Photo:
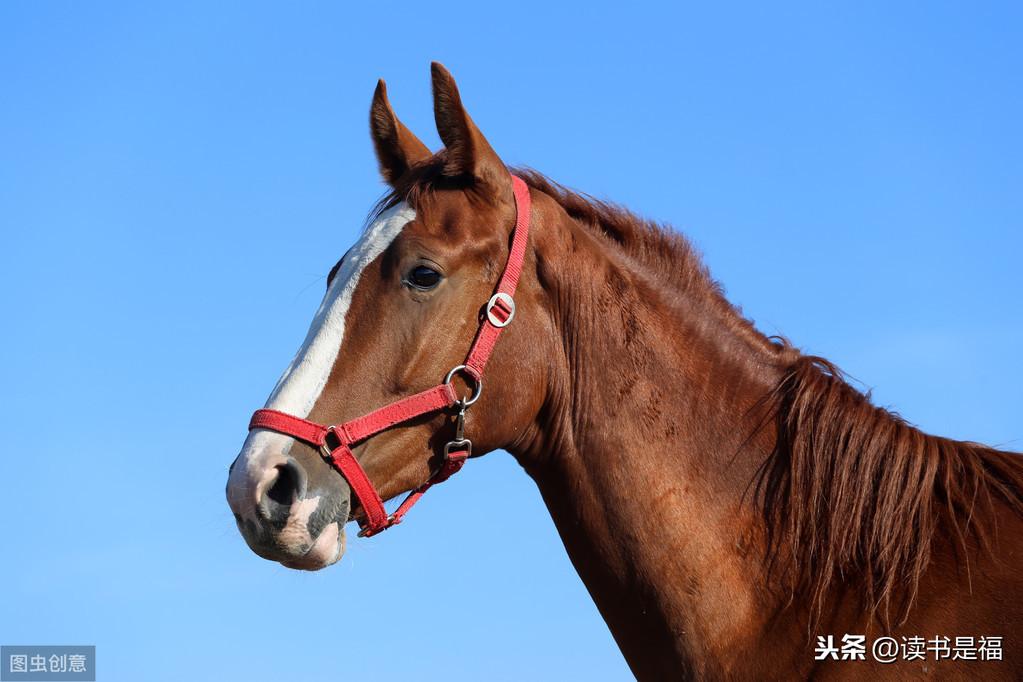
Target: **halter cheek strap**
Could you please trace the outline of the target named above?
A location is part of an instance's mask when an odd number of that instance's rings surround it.
[[[293,415],[270,409],[255,410],[248,429],[266,429],[287,435],[318,448],[325,459],[345,478],[364,511],[365,520],[360,520],[360,536],[372,536],[398,523],[427,490],[458,472],[471,454],[471,443],[462,433],[466,409],[478,399],[482,391],[484,370],[502,331],[513,319],[515,312],[514,294],[522,271],[530,223],[531,201],[528,187],[519,177],[512,175],[516,219],[508,261],[494,294],[486,305],[486,312],[464,363],[452,369],[442,383],[339,425],[321,425]],[[425,414],[441,411],[457,407],[456,437],[445,446],[442,466],[426,482],[411,491],[393,514],[388,515],[378,491],[352,452],[351,447],[385,430]],[[460,372],[473,388],[473,395],[459,399],[451,382],[454,376]]]

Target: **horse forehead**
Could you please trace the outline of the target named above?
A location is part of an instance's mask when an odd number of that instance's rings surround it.
[[[370,224],[345,255],[335,279],[330,289],[334,289],[334,284],[338,284],[342,289],[347,281],[361,274],[362,270],[392,242],[417,216],[416,210],[406,203],[402,202],[383,210]]]
[[[412,227],[417,236],[440,237],[448,240],[476,235],[479,224],[489,224],[500,217],[501,213],[499,208],[480,200],[474,199],[470,193],[462,190],[441,190],[418,196],[414,202],[418,211],[415,222]]]
[[[361,276],[366,267],[388,247],[409,222],[415,218],[415,210],[403,203],[389,208],[375,219],[344,257],[313,319],[304,342],[271,394],[267,407],[304,416],[308,414],[323,387],[344,343],[346,317]]]

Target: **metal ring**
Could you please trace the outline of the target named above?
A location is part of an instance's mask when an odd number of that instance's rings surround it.
[[[515,314],[515,303],[513,297],[509,294],[505,292],[496,292],[488,302],[486,308],[486,314],[488,319],[493,326],[500,328],[504,327],[510,324]],[[502,302],[509,311],[507,318],[502,321],[494,315],[493,310],[498,301]]]
[[[324,438],[324,442],[319,447],[321,455],[326,459],[330,460],[332,458],[333,450],[327,440],[332,435],[338,440],[339,444],[338,448],[342,444],[335,429],[335,425],[332,424],[326,427]]]
[[[466,377],[472,380],[466,382],[473,386],[473,392],[469,397],[458,400],[456,404],[464,408],[468,407],[478,400],[483,390],[483,382],[481,377],[479,377],[475,371],[464,364],[460,364],[451,369],[447,374],[444,381],[445,384],[451,384],[451,381],[456,374],[460,372]]]

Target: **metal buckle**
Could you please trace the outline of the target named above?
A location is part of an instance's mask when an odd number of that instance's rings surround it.
[[[343,443],[337,433],[335,425],[331,425],[326,428],[323,442],[319,447],[321,455],[326,459],[330,460],[332,457],[333,451],[340,447]],[[331,448],[328,442],[328,438],[333,436],[337,443],[335,447]]]
[[[357,537],[370,537],[378,534],[400,523],[400,521],[395,521],[395,514],[393,513],[387,515],[386,524],[381,527],[374,529],[368,526],[364,527],[360,527],[360,529],[357,533]]]
[[[460,373],[472,381],[466,381],[473,387],[473,391],[470,396],[459,399],[456,403],[464,410],[478,400],[483,390],[483,382],[481,377],[473,370],[464,364],[460,364],[451,369],[447,374],[444,381],[445,384],[450,384],[455,374]]]
[[[465,451],[467,459],[472,457],[472,444],[471,440],[464,438],[450,441],[445,444],[443,451],[445,461],[450,460],[450,454],[453,449]]]
[[[509,294],[505,292],[497,292],[489,300],[486,307],[486,317],[494,327],[502,328],[510,324],[515,314],[515,303],[513,297]],[[507,311],[507,317],[502,320],[494,314],[494,309],[500,302]]]

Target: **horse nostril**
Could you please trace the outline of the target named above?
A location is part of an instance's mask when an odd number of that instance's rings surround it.
[[[276,472],[275,477],[264,495],[264,499],[260,501],[261,506],[288,508],[305,497],[307,481],[304,470],[290,457],[288,461],[275,467]]]

